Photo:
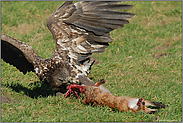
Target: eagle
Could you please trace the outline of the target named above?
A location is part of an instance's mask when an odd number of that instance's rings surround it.
[[[62,92],[66,92],[66,88],[72,84],[76,84],[93,85],[96,83],[87,76],[90,72],[91,67],[95,61],[91,57],[92,53],[100,53],[105,51],[105,50],[113,40],[110,35],[110,32],[115,29],[124,27],[124,24],[128,24],[129,22],[128,18],[132,18],[135,14],[119,10],[129,9],[134,5],[123,4],[117,1],[83,1],[74,3],[71,1],[67,1],[62,5],[48,18],[46,23],[48,28],[52,34],[55,41],[55,50],[52,56],[48,59],[41,58],[34,50],[31,46],[26,43],[22,42],[18,40],[3,34],[1,34],[1,58],[6,62],[16,67],[21,72],[24,74],[31,71],[36,73],[36,74],[42,82],[48,84],[53,90]]]

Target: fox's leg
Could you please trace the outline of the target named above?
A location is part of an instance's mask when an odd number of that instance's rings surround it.
[[[100,85],[105,83],[106,82],[105,79],[103,79],[99,80],[98,82],[96,82],[94,86],[98,86],[96,87],[100,86]]]
[[[147,113],[152,113],[156,111],[156,109],[154,109],[146,108],[144,112]]]

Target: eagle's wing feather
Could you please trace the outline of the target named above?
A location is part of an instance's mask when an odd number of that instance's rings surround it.
[[[109,32],[113,30],[124,26],[124,24],[130,23],[125,19],[131,17],[135,15],[127,12],[119,11],[113,11],[115,10],[130,9],[132,5],[121,4],[117,4],[118,2],[107,2],[97,1],[91,2],[85,1],[74,3],[70,2],[71,1],[65,3],[54,12],[50,16],[47,21],[47,25],[53,36],[56,42],[56,52],[63,54],[64,51],[64,57],[68,59],[67,63],[68,62],[73,69],[72,71],[77,74],[76,79],[81,73],[88,74],[90,69],[93,62],[88,59],[92,53],[97,53],[104,52],[106,47],[108,47],[109,43],[113,41],[113,40],[110,36]]]
[[[69,1],[65,3],[60,7],[49,17],[47,21],[47,25],[51,32],[52,32],[53,36],[56,41],[56,49],[59,50],[65,50],[69,51],[67,55],[68,55],[77,61],[81,61],[86,59],[93,53],[99,53],[105,51],[105,48],[108,47],[108,43],[112,42],[113,40],[110,36],[109,32],[113,30],[124,26],[124,24],[130,23],[125,19],[132,17],[134,14],[126,12],[118,11],[114,11],[112,10],[117,10],[128,9],[132,7],[132,5],[120,4],[115,4],[118,2],[104,2],[100,1],[90,2],[83,1],[81,2],[73,3]]]
[[[37,56],[39,55],[32,49],[32,47],[25,43],[17,40],[6,35],[1,34],[1,58],[6,62],[14,66],[18,69],[25,74],[30,71],[34,71],[34,66],[33,66]]]
[[[128,23],[128,20],[124,20],[133,16],[134,14],[129,13],[120,11],[111,11],[113,10],[117,10],[128,9],[133,6],[132,5],[120,4],[113,4],[117,2],[102,2],[96,1],[98,2],[79,2],[74,4],[76,9],[70,17],[63,22],[65,22],[69,24],[72,24],[79,27],[92,32],[96,35],[103,35],[104,33],[108,33],[113,30],[117,28],[122,27],[123,25]]]

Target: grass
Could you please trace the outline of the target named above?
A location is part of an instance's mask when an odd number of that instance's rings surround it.
[[[99,107],[82,104],[80,100],[67,98],[67,99],[60,96],[55,96],[48,86],[40,82],[37,76],[31,72],[25,75],[11,65],[7,64],[1,58],[1,94],[21,102],[16,104],[10,103],[1,103],[1,121],[4,122],[88,122],[92,121],[95,122],[138,122],[142,121],[149,122],[182,122],[182,73],[182,42],[182,1],[169,1],[131,2],[129,1],[124,3],[136,5],[133,8],[128,10],[128,11],[136,14],[124,28],[115,30],[111,32],[111,36],[114,38],[114,42],[111,43],[104,53],[98,54],[93,54],[100,62],[92,67],[92,70],[89,76],[95,81],[102,79],[106,79],[107,82],[104,86],[110,90],[113,95],[120,96],[143,97],[148,100],[158,101],[167,104],[169,107],[153,114],[146,114],[142,112],[138,112],[136,115],[131,112],[124,113],[112,110],[108,107]],[[55,50],[54,41],[51,34],[46,26],[46,19],[64,2],[56,1],[48,2],[36,1],[32,2],[28,1],[24,2],[19,2],[5,1],[1,3],[1,33],[5,34],[27,43],[32,46],[41,57],[49,58]]]

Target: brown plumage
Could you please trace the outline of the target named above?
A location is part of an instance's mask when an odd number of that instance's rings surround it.
[[[67,86],[73,83],[79,84],[92,85],[95,83],[87,77],[87,76],[90,71],[90,69],[94,62],[90,59],[91,53],[99,53],[104,51],[113,40],[110,36],[110,31],[122,27],[129,22],[125,18],[130,18],[135,15],[127,12],[119,11],[114,10],[121,10],[128,9],[133,6],[119,3],[114,1],[112,2],[103,2],[99,1],[87,2],[85,1],[74,3],[71,1],[67,1],[54,12],[50,16],[47,21],[47,25],[49,29],[52,34],[55,41],[55,51],[50,59],[46,59],[42,58],[34,51],[32,47],[25,43],[17,40],[8,36],[1,34],[1,58],[6,62],[14,66],[18,69],[25,74],[30,71],[35,72],[41,81],[48,84],[55,90],[64,92]]]
[[[84,99],[81,101],[85,104],[95,103],[94,104],[94,105],[107,106],[111,107],[112,109],[116,109],[123,112],[123,111],[126,112],[130,110],[131,111],[135,113],[139,111],[143,111],[147,113],[153,113],[157,110],[155,109],[148,108],[148,106],[154,107],[157,108],[165,108],[165,105],[162,103],[152,101],[144,100],[141,98],[135,98],[123,96],[119,96],[119,97],[112,95],[109,90],[108,90],[103,86],[101,84],[105,83],[105,80],[99,80],[101,81],[94,83],[96,84],[91,86],[81,85],[71,85],[68,87],[69,89],[66,94],[65,97],[74,92],[79,99],[78,93],[83,93]]]

